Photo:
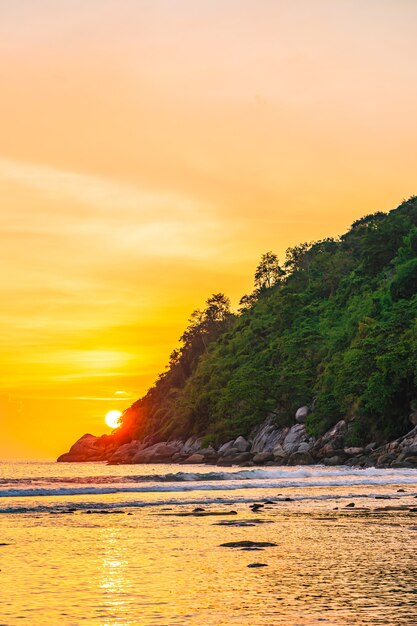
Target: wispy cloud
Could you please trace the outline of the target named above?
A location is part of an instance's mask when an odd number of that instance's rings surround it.
[[[35,212],[31,203],[20,205],[19,210],[8,214],[3,224],[3,231],[15,235],[29,233],[32,238],[36,236],[55,236],[68,238],[72,236],[80,238],[76,241],[77,251],[81,254],[84,246],[91,246],[109,254],[119,254],[133,253],[136,257],[153,256],[163,257],[201,258],[213,251],[213,245],[222,231],[220,219],[211,214],[208,206],[201,201],[189,196],[167,191],[155,191],[89,174],[61,170],[53,167],[22,162],[2,158],[0,162],[0,182],[14,183],[39,193],[49,202],[37,203]]]

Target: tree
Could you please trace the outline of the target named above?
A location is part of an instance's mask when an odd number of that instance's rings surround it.
[[[203,315],[204,315],[206,323],[209,322],[220,322],[224,321],[231,315],[230,308],[230,299],[222,293],[218,293],[212,295],[206,302],[206,308]]]
[[[270,251],[262,255],[261,260],[256,269],[254,278],[255,290],[261,290],[266,288],[270,288],[281,281],[285,273],[283,269],[280,267],[277,255],[276,255]]]

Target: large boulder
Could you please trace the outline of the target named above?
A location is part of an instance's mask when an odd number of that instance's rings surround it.
[[[240,436],[234,441],[233,447],[237,449],[238,451],[242,453],[246,452],[250,449],[251,445],[244,437]]]
[[[288,465],[310,465],[314,464],[314,460],[310,453],[308,452],[293,452],[295,453],[291,454],[288,460]]]
[[[109,464],[128,464],[133,462],[133,459],[138,452],[142,450],[146,445],[137,440],[134,440],[129,443],[124,444],[117,448],[108,460]]]
[[[297,452],[300,445],[301,444],[309,441],[309,437],[303,424],[297,424],[292,427],[288,431],[283,442],[282,446],[285,452],[289,455]]]
[[[272,418],[267,418],[263,424],[257,429],[253,436],[253,442],[250,450],[255,454],[259,452],[273,452],[274,448],[279,444],[282,444],[282,442],[289,429],[287,428],[278,428],[274,423]]]
[[[264,464],[268,462],[274,461],[274,455],[270,452],[259,452],[253,457],[253,461],[255,464],[260,465]]]
[[[195,452],[199,449],[201,448],[201,438],[200,438],[193,436],[187,439],[181,446],[179,451],[184,455],[190,455]]]
[[[333,455],[335,450],[344,448],[346,436],[348,431],[346,422],[344,420],[340,420],[331,428],[327,431],[315,442],[312,453],[319,458],[330,457]]]
[[[165,463],[170,461],[174,455],[179,451],[177,445],[172,445],[166,442],[160,442],[149,447],[139,450],[132,459],[132,462],[136,464],[145,463]]]
[[[194,453],[186,459],[184,460],[184,464],[200,464],[204,463],[205,458],[202,454]]]
[[[244,452],[240,453],[237,453],[225,455],[221,457],[217,460],[217,466],[224,466],[229,467],[233,465],[239,465],[243,463],[246,463],[252,460],[253,454],[249,452]]]
[[[218,448],[218,453],[219,457],[221,457],[227,455],[234,447],[234,440],[231,440],[221,445],[219,449]]]
[[[89,434],[85,434],[70,448],[69,452],[60,456],[57,460],[59,462],[78,462],[105,461],[111,456],[117,447],[117,441],[110,435],[104,435],[99,437]]]
[[[307,417],[309,413],[309,407],[307,406],[302,406],[296,411],[295,418],[296,422],[300,424],[304,424],[306,421]]]

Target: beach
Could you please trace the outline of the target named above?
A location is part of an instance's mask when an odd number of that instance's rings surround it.
[[[223,468],[164,466],[107,466],[103,464],[3,463],[1,467],[0,552],[3,596],[0,612],[0,624],[10,626],[23,623],[39,626],[90,624],[94,626],[196,624],[308,625],[313,624],[411,624],[417,622],[415,552],[417,545],[417,471],[311,467],[246,469]],[[223,545],[237,542],[254,542],[233,547]],[[273,545],[257,547],[259,542]]]

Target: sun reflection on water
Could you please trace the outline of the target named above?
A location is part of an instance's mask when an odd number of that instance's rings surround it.
[[[123,613],[126,606],[126,590],[127,586],[126,575],[128,563],[127,559],[124,555],[123,538],[119,528],[103,528],[101,535],[101,546],[102,554],[101,561],[99,589],[103,591],[103,602],[106,609],[117,609],[118,614]],[[112,626],[115,622],[110,622],[106,621],[102,626]]]

